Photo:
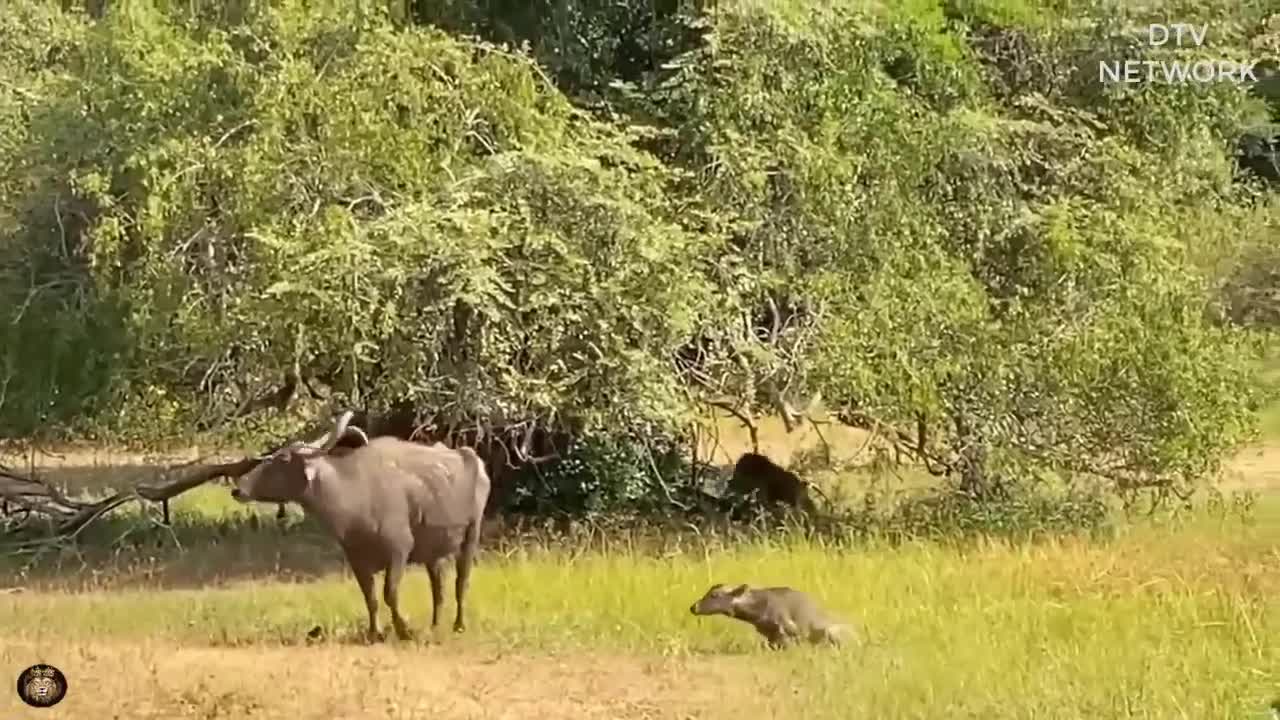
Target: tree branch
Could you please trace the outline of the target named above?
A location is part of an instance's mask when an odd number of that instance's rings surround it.
[[[142,483],[93,503],[86,503],[69,500],[49,484],[39,480],[19,476],[7,471],[0,472],[0,498],[32,512],[57,520],[52,536],[30,541],[37,544],[74,538],[86,527],[115,509],[133,500],[142,500],[164,503],[217,477],[238,477],[252,470],[262,461],[257,458],[245,458],[231,463],[196,465],[193,470],[172,481],[157,483]],[[174,470],[193,467],[194,463],[190,462],[172,466],[161,473],[164,478]]]
[[[867,431],[888,441],[896,452],[902,453],[919,461],[930,474],[939,477],[951,474],[955,469],[953,462],[940,458],[928,451],[924,441],[927,435],[922,416],[917,417],[917,438],[912,438],[902,430],[861,411],[841,411],[835,416],[842,424]]]
[[[736,406],[724,401],[707,401],[707,404],[724,410],[728,412],[740,421],[748,430],[752,442],[753,452],[759,452],[759,435],[757,426],[749,411],[744,413]]]

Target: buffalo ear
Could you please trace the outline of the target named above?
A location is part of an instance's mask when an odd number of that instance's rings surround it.
[[[287,449],[281,456],[289,471],[287,475],[290,494],[294,496],[299,496],[309,488],[315,476],[315,468],[307,461],[306,454]]]

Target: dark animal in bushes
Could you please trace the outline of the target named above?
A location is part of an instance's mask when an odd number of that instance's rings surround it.
[[[452,449],[440,444],[428,446],[389,437],[378,437],[340,457],[299,442],[281,449],[238,480],[232,494],[238,501],[296,502],[338,539],[363,595],[368,613],[370,639],[381,639],[374,583],[375,574],[384,573],[383,600],[389,606],[396,635],[405,640],[412,636],[399,607],[399,584],[409,563],[424,563],[430,578],[433,604],[432,627],[437,627],[443,603],[443,564],[451,557],[455,559],[455,632],[465,631],[464,598],[477,549],[482,518],[491,482],[479,457],[470,448]],[[330,438],[343,436],[349,412],[340,418]]]
[[[788,587],[773,587],[753,589],[745,584],[734,587],[724,584],[716,584],[689,608],[691,613],[698,616],[722,615],[751,624],[773,649],[779,649],[800,641],[816,644],[840,645],[851,632],[847,625],[835,621],[828,615],[805,593]]]
[[[758,501],[768,505],[781,505],[811,513],[817,512],[810,494],[810,486],[797,475],[783,468],[764,455],[753,453],[745,453],[738,459],[727,487],[728,494],[744,497],[754,496]]]
[[[1280,123],[1249,128],[1238,138],[1236,150],[1236,163],[1238,176],[1252,175],[1266,180],[1276,186],[1280,186]]]

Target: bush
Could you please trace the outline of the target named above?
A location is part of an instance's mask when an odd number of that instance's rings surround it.
[[[690,500],[693,493],[687,482],[689,469],[674,443],[639,439],[640,435],[588,434],[576,438],[567,453],[548,467],[530,466],[515,480],[516,489],[506,509],[511,512],[538,515],[580,516],[607,513],[671,513],[684,501]]]
[[[1073,533],[1104,534],[1109,531],[1114,515],[1105,495],[1097,492],[1048,493],[1040,491],[1020,491],[996,500],[986,500],[955,492],[930,493],[900,502],[886,511],[869,502],[848,515],[842,522],[855,537],[880,538],[894,543],[923,539],[999,538],[1017,540],[1028,540]]]

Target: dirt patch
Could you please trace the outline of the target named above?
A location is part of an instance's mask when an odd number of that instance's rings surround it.
[[[1266,491],[1280,488],[1280,444],[1269,444],[1256,447],[1246,448],[1227,464],[1220,484],[1221,488],[1231,490],[1245,490]]]
[[[34,662],[51,662],[65,672],[71,689],[57,709],[58,717],[91,717],[109,709],[114,718],[307,718],[364,717],[413,718],[677,718],[726,716],[725,695],[742,698],[747,682],[726,693],[735,673],[732,667],[714,667],[715,659],[580,655],[531,656],[432,647],[403,649],[386,646],[261,647],[229,649],[187,648],[163,644],[121,644],[57,642],[23,643],[0,639],[0,665],[12,677]],[[15,718],[48,717],[48,713],[23,706],[11,691],[0,694],[0,716]]]
[[[771,416],[757,418],[759,448],[753,448],[748,430],[736,419],[726,415],[717,416],[714,429],[700,440],[699,455],[710,462],[726,466],[726,474],[744,452],[759,452],[787,468],[812,453],[824,458],[828,451],[833,462],[849,465],[860,465],[871,461],[869,432],[825,420],[820,430],[808,421],[803,423],[788,433],[781,419]]]

